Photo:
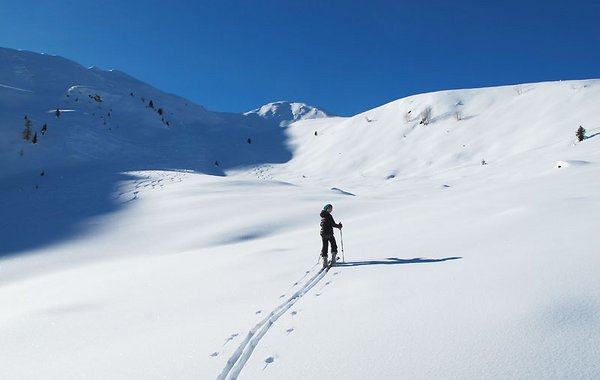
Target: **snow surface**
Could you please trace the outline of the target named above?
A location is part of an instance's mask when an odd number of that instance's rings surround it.
[[[0,379],[208,379],[229,378],[252,379],[594,379],[600,378],[600,259],[596,231],[600,221],[600,155],[599,80],[571,81],[432,93],[401,99],[350,118],[333,117],[298,121],[284,128],[251,115],[219,114],[152,88],[121,73],[86,69],[61,58],[0,49],[0,211]],[[343,221],[344,263],[319,275],[318,213],[324,203],[333,203],[335,221]],[[29,115],[36,130],[48,122],[48,131],[36,146],[21,139],[24,115]],[[172,123],[168,128],[147,104],[150,98],[165,109]],[[90,113],[97,108],[109,114],[112,131]],[[581,124],[590,138],[578,143],[574,133]],[[58,108],[75,110],[58,118],[45,112]],[[66,92],[87,102],[75,105],[64,99]],[[428,125],[419,124],[427,107],[432,114]],[[88,96],[101,96],[102,104]]]

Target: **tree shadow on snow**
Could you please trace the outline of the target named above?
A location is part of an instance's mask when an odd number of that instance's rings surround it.
[[[411,259],[387,258],[383,260],[356,261],[350,262],[340,262],[336,263],[336,267],[350,267],[361,266],[384,265],[395,265],[408,264],[431,263],[442,262],[446,261],[462,259],[462,257],[447,257],[449,258],[435,259],[415,258]]]

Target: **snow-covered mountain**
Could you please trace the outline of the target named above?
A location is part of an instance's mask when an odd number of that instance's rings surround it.
[[[275,115],[262,115],[223,113],[212,112],[183,98],[160,91],[121,72],[87,68],[61,57],[0,48],[0,176],[23,171],[42,172],[55,167],[82,164],[101,164],[109,162],[131,169],[150,166],[157,168],[178,168],[218,174],[227,168],[267,162],[284,162],[292,156],[285,146],[283,132],[270,130],[275,124],[284,124],[307,117],[326,117],[324,113],[313,107],[298,103],[289,103],[290,113],[279,112]],[[31,137],[25,141],[22,133],[27,123],[31,124]],[[35,134],[37,144],[31,143]]]
[[[266,104],[257,109],[245,113],[244,115],[249,116],[254,115],[265,120],[268,120],[280,126],[287,126],[292,123],[301,120],[326,118],[334,116],[325,111],[311,106],[304,103],[281,101]]]
[[[351,117],[301,121],[296,128],[289,131],[288,138],[294,157],[281,168],[281,174],[292,181],[302,176],[327,181],[354,184],[366,181],[399,180],[414,176],[431,175],[467,167],[483,169],[481,164],[516,164],[510,171],[517,172],[524,166],[514,163],[558,146],[567,151],[574,151],[578,145],[575,133],[579,126],[583,126],[590,136],[600,132],[600,121],[596,106],[600,96],[600,80],[563,81],[488,88],[444,91],[407,97]]]
[[[184,379],[600,379],[600,293],[597,227],[600,223],[600,80],[563,81],[421,94],[398,100],[352,117],[310,118],[321,111],[288,103],[271,104],[243,115],[216,113],[155,89],[121,73],[86,69],[65,59],[0,49],[0,343],[0,378],[5,379]],[[327,272],[319,272],[319,212],[325,203],[333,203],[335,220],[343,222],[343,236],[336,230],[342,263]],[[21,136],[28,119],[38,133],[37,145]],[[574,133],[582,125],[587,137],[580,142]]]

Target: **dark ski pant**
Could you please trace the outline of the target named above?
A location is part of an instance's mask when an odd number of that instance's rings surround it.
[[[325,258],[327,258],[328,250],[328,246],[330,242],[331,245],[331,249],[334,260],[337,254],[338,250],[338,249],[335,238],[333,235],[321,235],[322,239],[322,246],[321,255]]]

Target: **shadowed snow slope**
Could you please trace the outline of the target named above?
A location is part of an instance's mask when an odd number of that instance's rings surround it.
[[[111,192],[126,171],[154,169],[186,170],[222,176],[227,169],[270,163],[284,163],[292,157],[286,142],[285,130],[277,125],[288,115],[278,114],[276,125],[270,119],[249,115],[211,112],[183,98],[162,92],[121,72],[85,68],[65,58],[0,48],[0,185],[7,195],[2,199],[4,226],[0,236],[4,241],[0,248],[0,256],[61,240],[80,228],[79,223],[82,219],[113,211],[118,207],[110,202]],[[289,103],[297,111],[289,116],[294,120],[305,116],[302,110],[307,109],[311,117],[324,117],[315,108],[297,103]],[[52,218],[49,209],[65,210],[64,217]],[[56,195],[49,190],[62,188],[70,189]],[[27,238],[31,231],[37,231],[37,239]]]
[[[273,103],[244,115],[215,113],[172,95],[165,94],[121,73],[87,69],[61,58],[0,49],[0,321],[0,379],[11,379],[449,379],[600,379],[600,291],[597,229],[600,224],[600,113],[600,80],[543,83],[414,95],[349,118],[329,117],[290,103]],[[334,205],[334,219],[344,222],[342,264],[318,274],[320,245],[318,213],[326,202]],[[26,115],[39,135],[37,145],[22,138]],[[588,139],[578,142],[574,133],[581,124],[587,131]]]
[[[292,157],[285,143],[284,131],[278,128],[279,123],[297,120],[306,117],[326,117],[324,113],[312,107],[298,103],[286,103],[291,112],[277,114],[275,124],[267,114],[260,116],[211,112],[183,98],[162,92],[121,72],[85,68],[64,58],[0,48],[0,177],[27,171],[39,172],[62,166],[72,166],[84,163],[111,162],[129,170],[139,168],[172,168],[187,169],[214,174],[222,174],[223,169],[261,163],[285,162]],[[22,134],[28,120],[31,124],[31,137],[26,141]],[[32,144],[33,134],[37,134],[37,144]]]

